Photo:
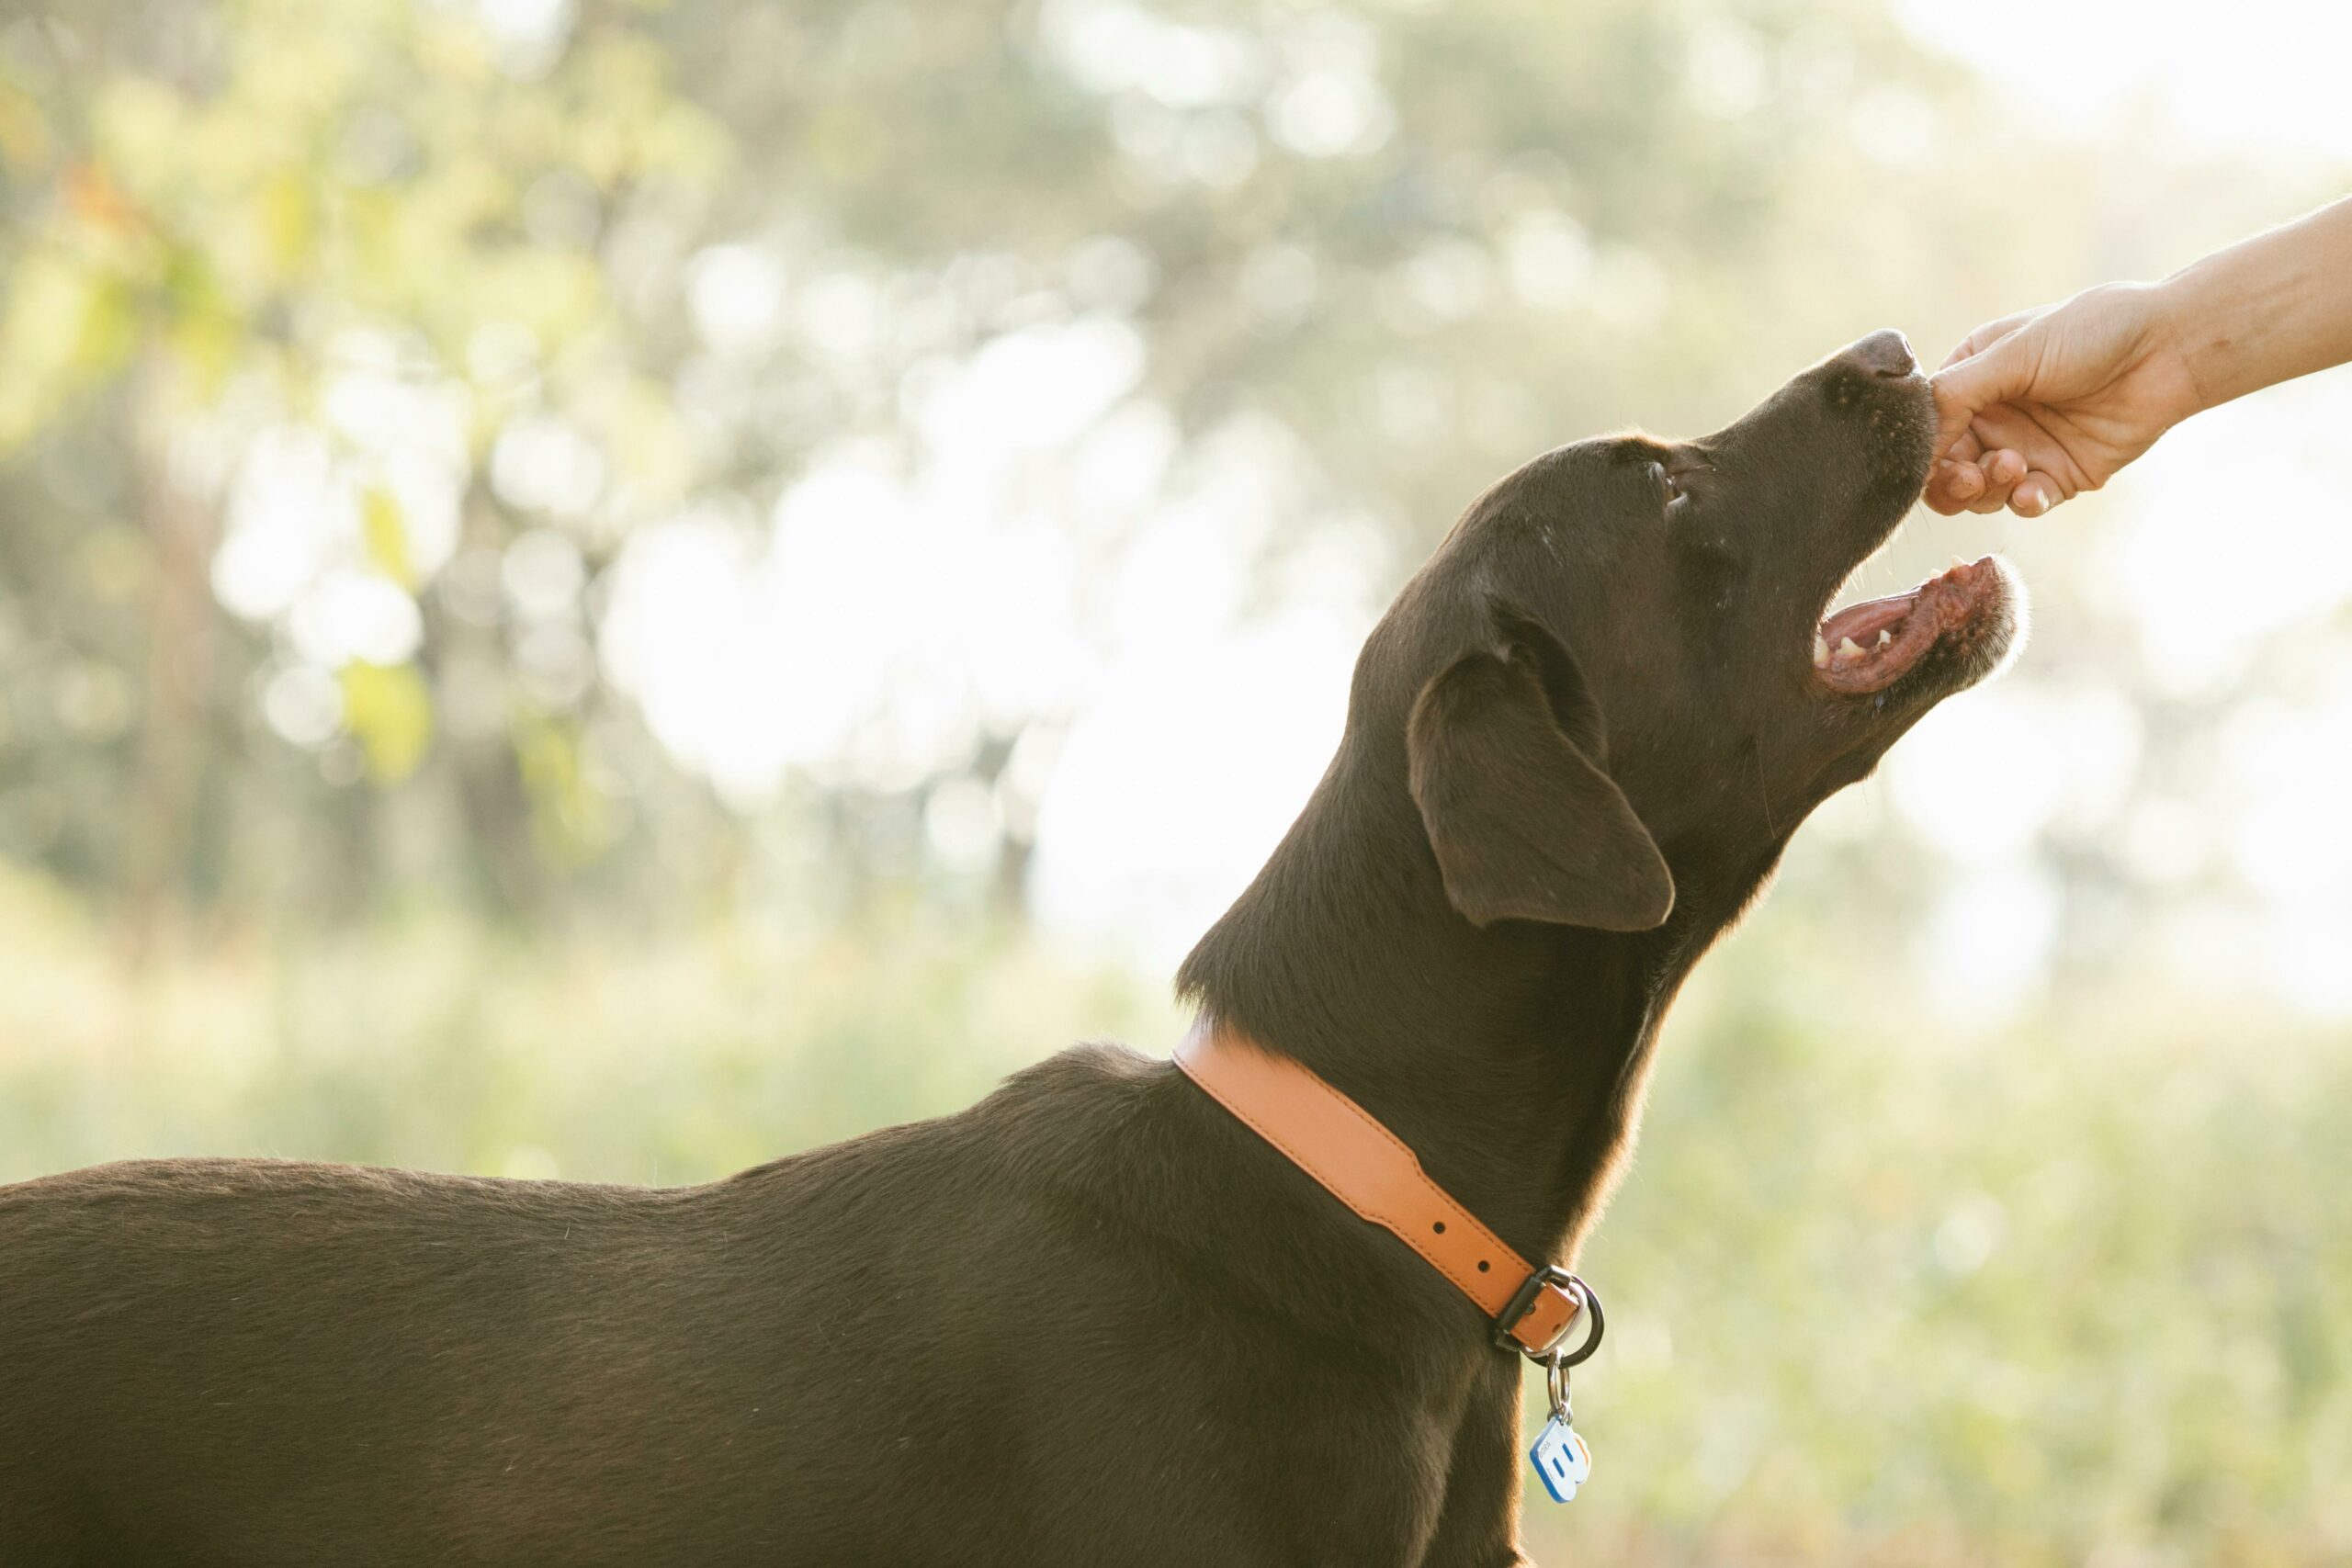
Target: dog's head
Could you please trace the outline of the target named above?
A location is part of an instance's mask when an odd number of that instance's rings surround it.
[[[1868,773],[1893,742],[1939,700],[1989,674],[2011,649],[2020,622],[2022,592],[1999,561],[1958,565],[1907,593],[1824,615],[1833,593],[1903,519],[1925,479],[1936,419],[1929,389],[1900,333],[1875,333],[1805,371],[1731,427],[1688,443],[1626,435],[1583,442],[1545,454],[1507,478],[1476,502],[1367,641],[1353,684],[1347,757],[1385,771],[1399,754],[1451,904],[1477,926],[1514,919],[1623,931],[1659,927],[1679,902],[1702,924],[1727,921],[1767,874],[1796,824],[1828,795]]]

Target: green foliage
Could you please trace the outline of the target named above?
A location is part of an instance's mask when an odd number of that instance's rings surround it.
[[[432,731],[432,705],[423,682],[412,666],[385,667],[355,660],[340,671],[343,720],[349,732],[360,741],[371,774],[380,782],[396,783],[412,773],[424,754]]]
[[[1705,1528],[1736,1560],[1771,1544],[1811,1561],[2070,1562],[2141,1551],[2156,1561],[2324,1562],[2343,1550],[2332,1476],[2352,1437],[2352,1374],[2340,1351],[2352,1307],[2352,1212],[2328,1195],[2348,1176],[2338,1129],[2352,1113],[2352,1064],[2323,1032],[2170,1007],[2136,987],[2096,987],[2036,1025],[1974,1038],[1927,1023],[1920,1001],[1842,957],[1834,930],[1772,910],[1712,964],[1669,1033],[1636,1172],[1585,1262],[1609,1287],[1614,1350],[1578,1381],[1586,1426],[1628,1491],[1596,1493],[1554,1555],[1679,1518]]]
[[[134,694],[141,748],[0,742],[0,785],[42,797],[0,849],[145,907],[199,905],[246,880],[211,874],[254,853],[246,824],[295,818],[316,847],[273,886],[307,907],[341,904],[358,860],[379,898],[414,893],[413,869],[515,844],[491,874],[448,881],[496,914],[532,918],[594,873],[631,899],[694,900],[664,870],[663,838],[737,830],[700,792],[665,781],[602,802],[605,831],[550,840],[531,826],[527,727],[550,713],[595,741],[585,793],[676,771],[596,666],[551,684],[516,667],[533,619],[495,593],[501,554],[536,528],[563,532],[587,568],[563,619],[594,649],[603,574],[633,531],[688,502],[753,514],[827,447],[866,434],[913,442],[905,389],[1005,332],[1082,314],[1125,317],[1148,345],[1139,389],[1194,437],[1244,420],[1283,434],[1296,468],[1270,561],[1339,526],[1393,579],[1496,472],[1563,436],[1634,421],[1695,424],[1721,415],[1826,346],[1891,318],[1945,332],[1963,322],[1952,263],[2028,291],[2078,242],[2063,231],[2030,263],[1975,244],[1992,193],[1960,149],[1929,141],[1908,164],[1872,156],[1849,132],[1870,89],[1943,125],[1968,115],[1974,88],[1925,56],[1865,0],[1822,7],[1593,0],[1550,10],[1504,3],[1316,13],[1232,0],[1139,16],[1225,62],[1182,92],[1119,75],[1085,39],[1121,6],[980,5],[587,6],[524,59],[467,4],[416,0],[99,0],[21,18],[0,47],[0,155],[9,174],[0,245],[0,504],[25,525],[0,547],[0,632],[112,667]],[[313,431],[356,501],[348,560],[412,597],[424,626],[412,698],[468,710],[416,754],[347,726],[288,732],[264,700],[280,675],[314,676],[277,608],[240,617],[205,601],[239,463],[265,432]],[[453,409],[463,434],[457,548],[431,551],[336,391],[356,365],[377,367]],[[879,301],[876,331],[707,342],[687,301],[690,259],[715,242],[752,248],[781,269],[784,316],[797,321],[845,278]],[[582,508],[556,513],[495,482],[500,438],[550,420],[586,441],[602,479]],[[101,623],[70,570],[79,536],[121,520],[158,542],[147,604]],[[453,836],[422,862],[390,857],[355,789]],[[1710,103],[1689,67],[1706,50],[1749,62],[1753,103]],[[152,647],[166,597],[202,609],[202,663]],[[160,824],[146,853],[118,853],[106,823],[131,815]],[[1015,715],[949,773],[982,766],[1040,715]],[[895,814],[906,800],[838,797],[824,810]],[[829,874],[870,875],[845,832]],[[93,788],[53,789],[66,748]],[[202,686],[165,701],[164,668]],[[1846,214],[1903,212],[1857,232]]]
[[[404,587],[414,586],[415,573],[398,500],[383,488],[371,487],[360,496],[361,518],[366,552],[370,564],[385,577]]]
[[[2334,1043],[2275,1020],[2205,1018],[2113,987],[2035,1026],[1970,1037],[1924,1023],[1922,1004],[1792,906],[1770,908],[1713,959],[1668,1031],[1639,1160],[1582,1269],[1606,1291],[1612,1320],[1606,1349],[1577,1377],[1579,1417],[1599,1452],[1595,1483],[1571,1509],[1529,1504],[1540,1562],[2056,1564],[2116,1560],[2315,1564],[2340,1560],[2348,1528],[2338,1481],[2352,1443],[2352,1213],[2339,1200],[2351,1176],[2352,1068]],[[667,1183],[707,1179],[793,1149],[969,1103],[1003,1074],[1073,1039],[1114,1034],[1161,1049],[1181,1027],[1173,1009],[1118,973],[1077,967],[983,926],[886,918],[831,931],[720,921],[649,942],[598,936],[529,944],[431,918],[325,940],[294,932],[122,980],[94,926],[55,891],[19,879],[0,890],[0,939],[19,963],[0,996],[0,1180],[130,1155],[252,1153],[523,1175]]]

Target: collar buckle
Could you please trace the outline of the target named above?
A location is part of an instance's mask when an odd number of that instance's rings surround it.
[[[1582,1363],[1598,1349],[1605,1331],[1605,1317],[1599,1296],[1577,1276],[1555,1264],[1544,1264],[1529,1273],[1493,1321],[1492,1341],[1498,1349],[1523,1353],[1532,1360],[1563,1369]],[[1558,1291],[1569,1297],[1577,1308],[1566,1318],[1556,1337],[1539,1348],[1532,1348],[1517,1337],[1515,1331],[1546,1289]],[[1589,1314],[1590,1322],[1587,1337],[1573,1351],[1563,1352],[1560,1346],[1574,1325]]]

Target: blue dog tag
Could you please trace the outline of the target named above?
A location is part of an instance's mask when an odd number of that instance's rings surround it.
[[[1580,1484],[1589,1476],[1591,1465],[1589,1450],[1583,1438],[1560,1416],[1555,1414],[1547,1421],[1529,1452],[1544,1485],[1555,1501],[1565,1504],[1574,1499]]]

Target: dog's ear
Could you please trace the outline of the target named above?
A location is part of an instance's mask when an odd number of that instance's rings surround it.
[[[1544,628],[1521,615],[1498,612],[1492,645],[1462,657],[1429,682],[1415,701],[1408,728],[1409,783],[1452,904],[1476,926],[1516,918],[1622,931],[1651,929],[1664,922],[1675,899],[1671,875],[1655,840],[1597,760],[1602,753],[1600,715],[1572,654]]]

